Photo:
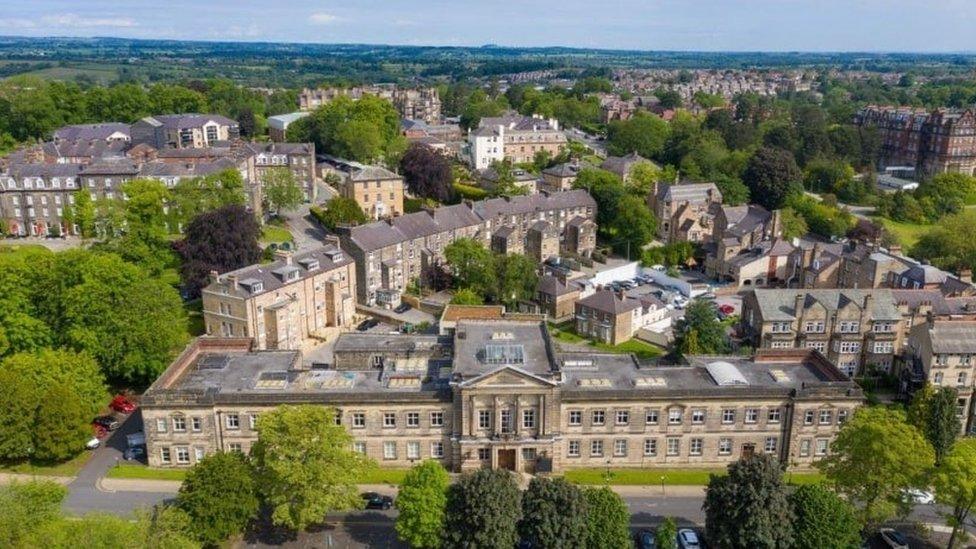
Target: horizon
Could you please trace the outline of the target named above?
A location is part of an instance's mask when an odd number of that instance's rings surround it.
[[[519,5],[432,0],[410,5],[380,0],[356,0],[340,4],[283,0],[271,10],[265,3],[213,0],[203,5],[185,0],[176,0],[163,12],[156,3],[137,0],[122,6],[107,0],[47,0],[18,4],[5,0],[4,14],[0,18],[0,35],[28,38],[106,38],[203,42],[339,45],[366,45],[476,48],[488,44],[511,49],[546,48],[648,52],[950,54],[974,53],[976,45],[970,30],[976,22],[976,4],[958,0],[945,0],[934,5],[918,0],[827,0],[820,2],[769,0],[703,0],[694,4],[673,0],[620,0],[611,6],[598,6],[579,0],[527,0]]]

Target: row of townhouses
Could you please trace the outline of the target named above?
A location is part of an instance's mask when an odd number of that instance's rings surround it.
[[[397,110],[402,118],[424,121],[429,124],[441,122],[441,102],[437,87],[403,88],[393,84],[379,84],[370,86],[361,86],[349,88],[328,88],[304,89],[299,95],[299,108],[303,111],[313,110],[341,96],[356,100],[365,95],[373,95],[390,101]]]
[[[254,350],[250,339],[202,337],[194,342],[147,391],[142,400],[149,464],[155,467],[189,467],[215,450],[248,452],[256,440],[255,419],[280,404],[318,404],[337,410],[336,420],[353,436],[352,448],[387,467],[405,467],[424,459],[435,459],[457,473],[487,467],[532,473],[558,472],[581,467],[721,467],[740,458],[760,453],[773,455],[796,468],[807,468],[827,454],[838,429],[864,401],[862,390],[819,354],[802,350],[761,352],[753,357],[692,357],[684,364],[666,366],[643,364],[631,355],[559,352],[542,321],[460,319],[450,335],[341,334],[335,343],[331,365],[311,365],[298,350]]]

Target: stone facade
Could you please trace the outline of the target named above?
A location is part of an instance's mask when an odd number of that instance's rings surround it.
[[[323,247],[296,254],[280,253],[276,261],[266,265],[256,265],[223,274],[213,273],[211,283],[202,290],[203,312],[207,334],[225,337],[249,337],[254,339],[256,349],[301,349],[311,336],[329,327],[347,328],[351,326],[355,312],[356,279],[354,261],[333,243]]]
[[[864,128],[874,128],[878,131],[881,144],[880,167],[911,167],[922,173],[931,174],[953,172],[973,175],[976,171],[976,117],[972,110],[937,110],[930,112],[921,109],[869,106],[859,110],[855,117],[855,123]]]
[[[691,357],[686,365],[648,366],[627,355],[557,353],[542,322],[461,320],[452,336],[353,334],[341,336],[335,350],[337,362],[356,369],[309,370],[298,351],[251,351],[247,340],[201,338],[184,351],[144,395],[142,403],[149,463],[152,467],[188,467],[215,450],[249,451],[255,440],[254,419],[279,404],[318,404],[334,408],[354,439],[353,448],[387,467],[406,467],[423,459],[437,459],[454,472],[489,467],[534,473],[558,472],[579,467],[721,467],[751,453],[770,453],[794,467],[807,468],[829,452],[829,444],[845,420],[863,403],[863,393],[819,354],[799,351],[770,352],[752,357]]]
[[[227,141],[240,138],[240,129],[237,122],[220,115],[206,114],[191,114],[158,115],[146,117],[134,123],[130,129],[131,140],[133,144],[146,144],[157,149],[170,148],[201,148],[214,146],[221,141]]]
[[[402,177],[380,166],[363,165],[357,162],[329,157],[325,157],[321,166],[324,178],[333,173],[338,179],[337,188],[341,196],[355,201],[371,220],[375,220],[398,216],[404,214],[404,182]]]
[[[913,366],[921,374],[923,379],[935,388],[944,387],[954,388],[958,393],[957,414],[960,419],[962,434],[971,433],[976,429],[974,422],[973,396],[976,380],[976,321],[970,320],[940,319],[930,314],[928,319],[915,325],[910,332],[908,347]]]

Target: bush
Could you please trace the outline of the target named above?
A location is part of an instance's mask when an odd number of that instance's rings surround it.
[[[453,187],[455,191],[462,199],[473,200],[482,200],[488,197],[488,192],[478,187],[454,182]]]

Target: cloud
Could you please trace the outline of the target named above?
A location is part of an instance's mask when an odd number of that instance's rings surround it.
[[[0,19],[0,29],[5,28],[18,28],[22,29],[29,28],[36,28],[36,22],[28,19],[9,18]]]
[[[340,18],[333,14],[322,12],[317,12],[310,15],[309,19],[312,24],[319,25],[329,25],[334,23],[340,20]]]
[[[43,25],[49,27],[68,27],[72,28],[95,27],[129,28],[138,26],[138,23],[133,19],[125,17],[85,17],[74,14],[66,13],[43,16],[40,20]]]

